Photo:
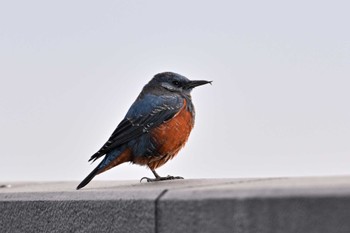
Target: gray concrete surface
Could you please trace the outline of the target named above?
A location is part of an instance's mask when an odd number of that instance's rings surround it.
[[[0,232],[157,232],[198,232],[277,233],[287,233],[291,232],[304,233],[331,233],[350,232],[350,177],[309,177],[305,178],[238,179],[224,179],[178,180],[153,183],[140,183],[136,181],[115,181],[111,182],[93,181],[84,189],[76,192],[75,188],[78,182],[39,182],[14,183],[0,182]]]

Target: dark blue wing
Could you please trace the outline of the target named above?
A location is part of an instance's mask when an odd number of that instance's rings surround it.
[[[94,161],[105,154],[118,147],[138,137],[152,129],[158,126],[162,123],[172,118],[175,114],[179,112],[183,105],[183,101],[181,97],[177,96],[159,96],[148,94],[142,97],[137,99],[131,107],[125,117],[120,123],[115,130],[109,139],[99,151],[92,155],[89,161],[93,160]]]

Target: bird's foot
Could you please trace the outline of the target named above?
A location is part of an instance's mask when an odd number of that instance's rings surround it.
[[[155,178],[151,178],[145,177],[141,178],[140,182],[143,182],[141,181],[146,180],[148,182],[154,182],[158,181],[171,180],[180,179],[184,179],[183,177],[177,176],[171,176],[169,175],[165,177],[160,177],[160,176]]]

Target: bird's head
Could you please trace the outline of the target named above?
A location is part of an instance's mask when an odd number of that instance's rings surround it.
[[[155,75],[148,85],[150,85],[154,87],[160,88],[166,91],[175,92],[190,95],[191,92],[195,87],[210,83],[213,81],[197,80],[190,80],[187,78],[181,75],[171,72],[164,72]]]

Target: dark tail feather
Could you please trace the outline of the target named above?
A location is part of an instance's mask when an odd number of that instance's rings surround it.
[[[78,190],[82,188],[88,184],[98,173],[100,171],[99,166],[100,168],[100,163],[84,180],[78,185],[76,189]]]

